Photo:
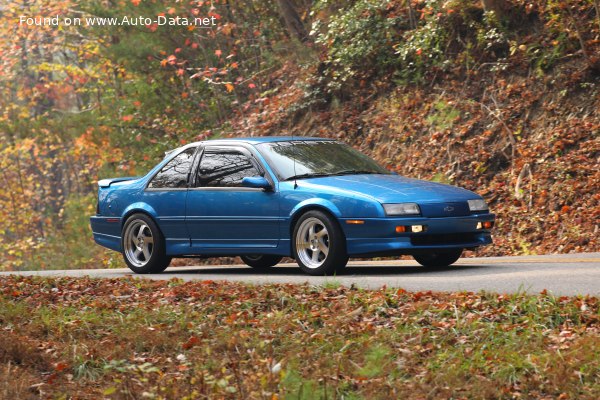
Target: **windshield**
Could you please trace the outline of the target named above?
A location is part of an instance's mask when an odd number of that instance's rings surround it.
[[[277,174],[281,180],[285,180],[324,176],[358,174],[389,174],[389,172],[365,155],[344,144],[333,141],[299,141],[263,143],[256,146]]]

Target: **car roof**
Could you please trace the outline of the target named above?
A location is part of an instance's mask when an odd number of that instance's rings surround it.
[[[263,143],[282,142],[291,141],[330,141],[334,139],[325,138],[302,136],[264,136],[262,137],[254,137],[232,138],[223,138],[215,139],[199,142],[197,143],[215,143],[223,141],[229,143],[233,142],[246,143],[250,143],[254,144]]]
[[[193,142],[165,152],[165,157],[166,157],[175,152],[191,147],[209,144],[213,145],[226,144],[244,143],[253,145],[263,143],[287,142],[298,141],[335,141],[335,139],[304,136],[264,136],[262,137],[254,137],[232,138],[222,138]]]

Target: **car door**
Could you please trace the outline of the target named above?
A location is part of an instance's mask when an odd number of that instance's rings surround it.
[[[185,211],[188,188],[188,182],[197,146],[184,150],[170,160],[151,178],[144,192],[143,201],[156,211],[156,221],[164,236],[167,248],[168,254],[184,254],[189,251],[190,243],[189,233],[185,224]]]
[[[259,162],[248,149],[236,146],[206,146],[203,151],[193,180],[193,186],[188,193],[186,211],[186,222],[191,239],[193,251],[208,254],[234,254],[240,250],[277,247],[279,239],[279,194],[274,190],[270,190],[242,187],[241,182],[244,177],[263,176],[273,182]]]

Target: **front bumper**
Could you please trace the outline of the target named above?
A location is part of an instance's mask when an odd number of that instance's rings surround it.
[[[359,219],[364,223],[356,224],[357,219],[339,219],[347,240],[347,251],[349,255],[355,257],[366,256],[416,254],[438,249],[474,248],[492,243],[491,229],[478,228],[478,223],[495,220],[495,214],[486,213],[459,217],[429,218],[420,217],[410,218],[400,218],[396,217]],[[425,226],[425,231],[416,233],[412,232],[396,233],[396,226],[414,226],[416,225]]]

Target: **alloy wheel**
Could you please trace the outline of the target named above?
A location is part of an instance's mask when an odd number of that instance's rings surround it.
[[[125,247],[125,254],[129,262],[136,267],[143,267],[150,261],[154,247],[154,238],[150,228],[143,220],[134,220],[127,228],[124,241]]]
[[[317,218],[311,217],[302,222],[297,232],[296,239],[296,247],[297,255],[307,268],[314,269],[321,267],[328,257],[330,249],[329,233],[324,223]]]

